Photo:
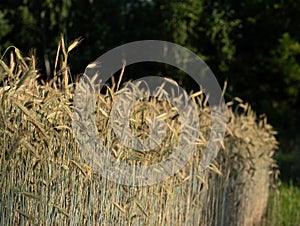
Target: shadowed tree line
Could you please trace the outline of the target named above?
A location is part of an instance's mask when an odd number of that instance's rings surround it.
[[[5,0],[0,2],[0,50],[2,55],[9,45],[15,45],[24,52],[34,51],[39,60],[39,65],[45,76],[51,77],[56,53],[57,43],[62,33],[69,42],[81,36],[83,41],[70,57],[70,67],[73,75],[82,73],[89,62],[94,60],[106,51],[112,48],[131,41],[153,39],[171,41],[188,48],[198,54],[211,67],[221,85],[226,79],[228,82],[227,99],[238,96],[251,103],[254,109],[259,113],[266,113],[270,121],[279,132],[280,152],[277,157],[281,166],[282,178],[294,178],[299,177],[300,153],[299,111],[300,69],[300,1],[251,0],[241,1],[236,0],[226,1],[191,0],[180,1],[170,0],[112,0],[108,1],[100,0],[85,0],[81,1],[69,0],[21,0],[11,1]],[[182,86],[192,88],[196,85],[184,73],[176,71],[164,65],[150,64],[144,64],[127,67],[127,79],[136,77],[140,75],[152,75],[161,71],[166,75],[182,82]],[[50,68],[45,68],[46,63],[50,63]]]

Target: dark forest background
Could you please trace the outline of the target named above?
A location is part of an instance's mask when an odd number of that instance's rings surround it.
[[[82,73],[89,62],[94,60],[107,51],[122,44],[133,41],[149,39],[163,40],[173,42],[188,48],[196,53],[207,63],[214,73],[222,86],[225,80],[229,82],[225,98],[229,100],[237,96],[250,103],[258,114],[266,113],[269,121],[279,133],[277,137],[280,143],[280,150],[276,155],[280,167],[282,180],[296,180],[300,178],[300,115],[299,111],[300,95],[300,0],[287,1],[279,0],[227,0],[223,1],[195,0],[176,1],[172,0],[75,0],[0,0],[0,50],[1,56],[10,45],[18,47],[24,54],[33,53],[38,57],[39,67],[46,79],[51,77],[58,42],[62,33],[69,42],[79,37],[83,39],[82,43],[70,55],[70,67],[73,76]],[[178,81],[186,88],[197,88],[188,76],[184,74],[153,63],[128,67],[125,79],[135,78],[142,72],[148,75],[154,75],[163,69],[164,73]],[[49,61],[50,71],[44,68]]]

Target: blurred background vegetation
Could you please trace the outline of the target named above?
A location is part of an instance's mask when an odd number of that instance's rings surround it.
[[[289,1],[277,0],[227,0],[223,1],[193,0],[178,1],[172,0],[86,0],[79,1],[71,0],[17,0],[13,1],[3,0],[0,3],[0,51],[2,55],[10,44],[16,46],[26,53],[33,52],[38,58],[39,67],[43,72],[46,80],[51,78],[53,70],[57,45],[61,34],[64,34],[67,40],[71,41],[79,37],[83,37],[83,42],[74,51],[70,59],[71,72],[74,77],[84,71],[87,64],[112,48],[135,40],[153,39],[171,41],[188,48],[198,54],[211,67],[221,85],[228,80],[227,100],[237,96],[250,103],[258,114],[265,113],[268,117],[269,121],[279,133],[277,137],[280,143],[280,151],[276,156],[279,163],[282,180],[299,182],[300,174],[300,133],[298,129],[300,124],[299,116],[300,64],[300,0]],[[148,75],[158,73],[157,65],[153,64],[149,65],[145,64],[142,72],[141,66],[129,67],[125,79],[135,78],[146,71]],[[181,82],[183,87],[196,88],[194,83],[187,75],[169,70],[165,70],[164,74]]]

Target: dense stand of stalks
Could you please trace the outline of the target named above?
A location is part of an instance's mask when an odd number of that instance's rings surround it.
[[[6,60],[0,59],[0,217],[0,225],[260,225],[266,210],[269,189],[273,182],[275,164],[273,158],[273,153],[277,146],[274,136],[275,132],[264,118],[257,118],[249,105],[238,102],[228,104],[228,115],[227,132],[223,143],[224,147],[210,168],[200,175],[200,161],[209,137],[211,120],[209,108],[206,103],[204,95],[201,91],[190,96],[197,105],[201,128],[197,149],[187,165],[177,174],[160,184],[137,187],[121,185],[105,179],[88,164],[82,156],[74,137],[72,126],[72,103],[75,85],[68,82],[67,55],[78,42],[72,43],[67,50],[62,41],[59,47],[54,76],[51,81],[41,83],[37,81],[39,75],[34,57],[23,58],[18,50],[14,49]],[[165,120],[168,128],[167,135],[161,146],[147,153],[137,152],[129,148],[122,147],[111,127],[109,114],[114,100],[121,91],[120,85],[113,84],[105,93],[98,96],[95,121],[102,142],[111,151],[113,156],[131,164],[151,164],[159,161],[170,154],[178,140],[180,118],[169,103],[154,98],[136,105],[131,116],[131,127],[136,136],[146,138],[148,130],[147,119],[159,116]],[[62,56],[61,70],[56,71],[60,56]]]
[[[209,205],[205,210],[209,219],[217,220],[219,225],[231,225],[233,221],[235,225],[261,225],[268,203],[268,196],[270,187],[276,188],[278,180],[278,171],[273,156],[277,142],[274,136],[275,133],[270,125],[266,124],[266,118],[257,119],[249,105],[240,103],[237,109],[242,108],[242,114],[235,116],[231,110],[229,110],[228,135],[225,139],[225,150],[220,152],[216,162],[223,176],[221,177],[213,173],[209,173],[208,183],[216,186],[210,186],[205,195],[206,199],[208,199]],[[267,225],[272,225],[276,222],[268,222]],[[276,208],[274,205],[274,212]]]

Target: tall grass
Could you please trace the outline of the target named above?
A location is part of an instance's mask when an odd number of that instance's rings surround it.
[[[295,226],[299,225],[300,219],[300,187],[296,186],[291,182],[287,183],[283,183],[278,186],[278,189],[271,191],[270,196],[268,207],[268,214],[265,225],[270,225],[291,226]]]
[[[190,96],[197,105],[201,127],[196,151],[185,167],[178,173],[162,183],[150,186],[137,187],[121,185],[105,179],[89,165],[81,155],[80,149],[75,141],[72,126],[72,104],[75,84],[70,84],[67,62],[68,53],[79,41],[66,48],[62,39],[58,49],[56,65],[61,65],[61,70],[56,66],[53,80],[40,83],[36,80],[39,76],[34,56],[23,58],[16,47],[6,59],[1,59],[0,73],[1,77],[0,98],[1,103],[0,114],[0,178],[0,225],[248,225],[259,224],[266,211],[269,188],[273,183],[269,176],[274,174],[275,163],[272,157],[277,145],[272,127],[267,123],[265,118],[258,118],[248,105],[238,100],[234,103],[228,103],[228,116],[227,133],[221,150],[215,162],[203,174],[200,170],[200,162],[210,134],[210,111],[202,90]],[[166,139],[160,147],[146,154],[122,146],[111,128],[109,115],[113,101],[122,90],[117,83],[107,89],[106,94],[98,94],[95,120],[99,135],[104,144],[114,157],[135,164],[151,164],[159,161],[169,155],[178,139],[180,118],[169,103],[153,98],[148,101],[137,104],[130,116],[131,126],[136,136],[147,137],[147,119],[158,115],[165,120],[168,128]]]

